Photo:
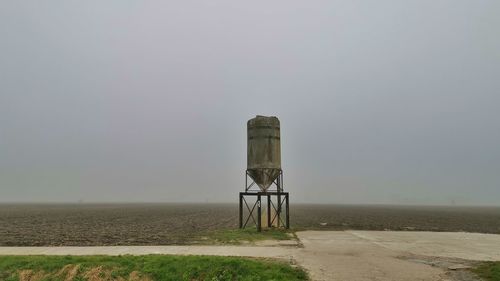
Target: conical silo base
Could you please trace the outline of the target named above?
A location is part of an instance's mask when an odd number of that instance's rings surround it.
[[[278,169],[271,169],[263,168],[261,169],[250,169],[249,168],[248,173],[250,176],[260,188],[262,191],[266,191],[276,179],[280,174],[280,170]]]

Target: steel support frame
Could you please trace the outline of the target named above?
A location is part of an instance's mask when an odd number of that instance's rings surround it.
[[[272,227],[275,222],[278,228],[282,227],[289,229],[290,225],[289,218],[289,193],[283,191],[283,173],[282,171],[269,189],[265,191],[261,191],[246,171],[245,192],[240,192],[239,197],[239,228],[246,228],[251,219],[259,232],[262,230],[262,199],[267,197],[267,227]],[[244,208],[247,208],[247,215],[245,215]],[[249,204],[248,199],[252,198]],[[274,216],[271,214],[274,209]],[[256,217],[254,217],[254,213],[256,213]]]

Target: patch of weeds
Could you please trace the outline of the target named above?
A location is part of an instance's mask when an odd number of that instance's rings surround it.
[[[500,262],[486,262],[482,263],[477,267],[473,269],[472,270],[472,271],[485,280],[490,281],[500,281]]]

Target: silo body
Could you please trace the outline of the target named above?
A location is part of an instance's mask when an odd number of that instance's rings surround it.
[[[258,116],[249,120],[247,124],[247,169],[248,173],[259,187],[265,192],[273,182],[279,175],[281,170],[281,157],[280,134],[280,123],[277,117],[273,117]]]

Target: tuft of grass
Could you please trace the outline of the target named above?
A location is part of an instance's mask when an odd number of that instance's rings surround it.
[[[207,256],[146,255],[148,256],[0,256],[0,280],[13,281],[20,281],[23,270],[38,273],[39,279],[29,278],[29,280],[42,281],[59,281],[68,280],[75,281],[92,279],[97,281],[118,280],[142,280],[146,281],[157,280],[199,280],[222,281],[240,280],[244,281],[259,280],[307,280],[307,275],[303,270],[293,267],[286,263],[264,259],[257,259],[230,257]],[[67,266],[79,267],[75,276],[68,277],[70,273],[63,270]],[[89,276],[89,272],[97,272],[91,279]]]
[[[482,263],[477,267],[472,270],[472,271],[485,280],[490,281],[500,281],[500,262],[485,262],[483,263]]]
[[[240,244],[244,242],[252,242],[264,240],[288,240],[295,239],[295,235],[293,231],[280,229],[264,229],[263,228],[261,232],[257,232],[255,228],[249,228],[245,229],[229,229],[219,230],[212,232],[208,234],[209,241],[220,244]]]

